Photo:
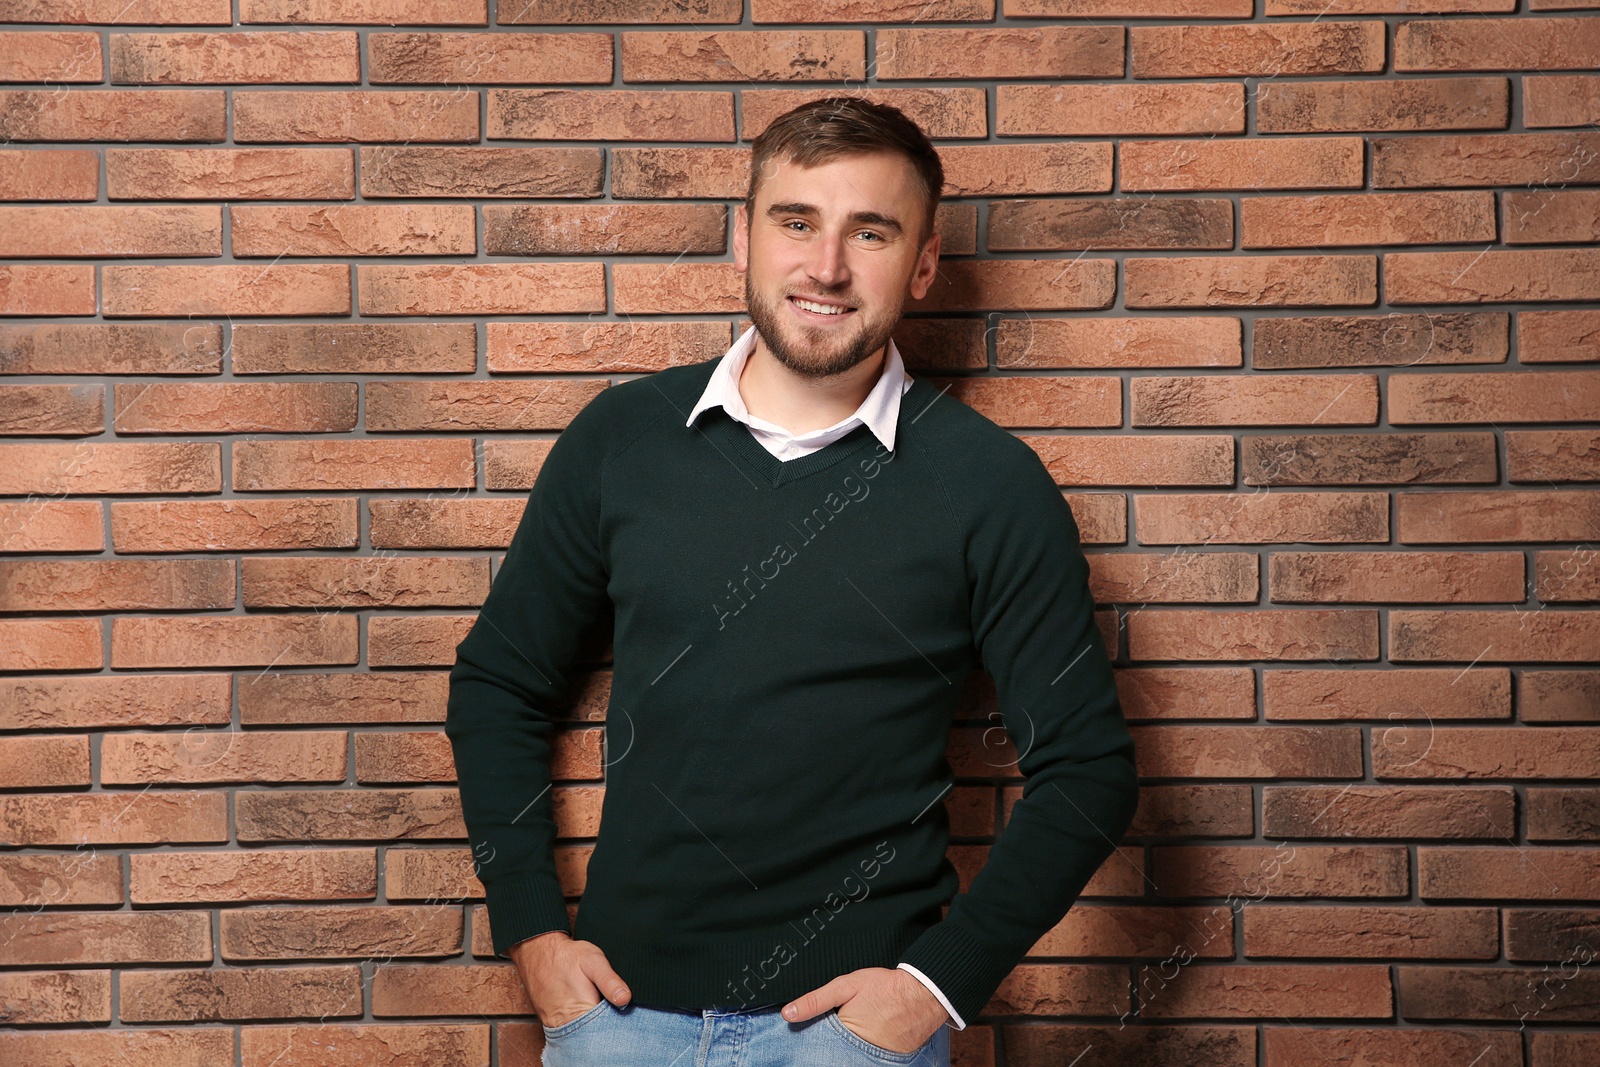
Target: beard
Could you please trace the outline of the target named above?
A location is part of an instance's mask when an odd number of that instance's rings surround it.
[[[797,319],[789,309],[786,293],[772,298],[755,290],[750,272],[745,272],[745,297],[747,309],[761,340],[779,363],[799,376],[818,379],[840,374],[858,365],[887,344],[900,317],[900,305],[875,316],[861,306],[851,313],[859,320],[852,326],[812,326]]]

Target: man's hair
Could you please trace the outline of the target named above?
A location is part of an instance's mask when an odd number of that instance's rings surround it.
[[[776,118],[753,142],[746,210],[753,221],[756,195],[764,168],[774,161],[786,160],[804,167],[818,166],[844,157],[887,151],[901,154],[913,164],[923,194],[925,211],[919,245],[934,234],[934,222],[945,179],[940,157],[922,129],[898,108],[853,97],[832,96],[805,103]]]

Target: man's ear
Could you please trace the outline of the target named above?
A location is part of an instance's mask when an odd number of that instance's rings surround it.
[[[736,272],[743,273],[748,270],[748,249],[749,231],[746,205],[742,200],[735,207],[733,247],[734,253],[734,264]]]
[[[912,299],[919,300],[926,296],[937,276],[937,266],[942,236],[935,230],[921,251],[910,282],[909,291]]]

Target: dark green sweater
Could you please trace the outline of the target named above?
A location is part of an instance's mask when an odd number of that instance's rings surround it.
[[[611,616],[615,668],[606,722],[608,762],[602,818],[573,935],[601,946],[640,1004],[696,1010],[782,1003],[853,969],[907,962],[931,978],[970,1023],[1014,966],[1067,911],[1131,822],[1138,794],[1133,750],[1093,612],[1077,525],[1039,457],[1014,435],[919,379],[903,397],[892,453],[863,425],[816,453],[780,462],[718,406],[683,425],[715,365],[713,358],[610,387],[575,417],[550,450],[478,620],[456,649],[447,716],[465,819],[498,951],[569,923],[553,857],[549,755],[555,722],[597,622]],[[1002,721],[1021,759],[992,771],[999,779],[1025,774],[1022,797],[965,895],[947,853],[948,734],[965,679],[980,666],[994,678]]]

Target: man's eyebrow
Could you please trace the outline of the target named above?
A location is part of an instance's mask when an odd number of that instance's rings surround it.
[[[903,235],[904,229],[900,222],[891,216],[871,211],[856,211],[849,216],[849,221],[855,224],[877,225],[892,230],[897,234]],[[798,215],[815,216],[820,213],[814,205],[798,202],[782,202],[773,204],[765,211],[768,218],[780,215]]]

